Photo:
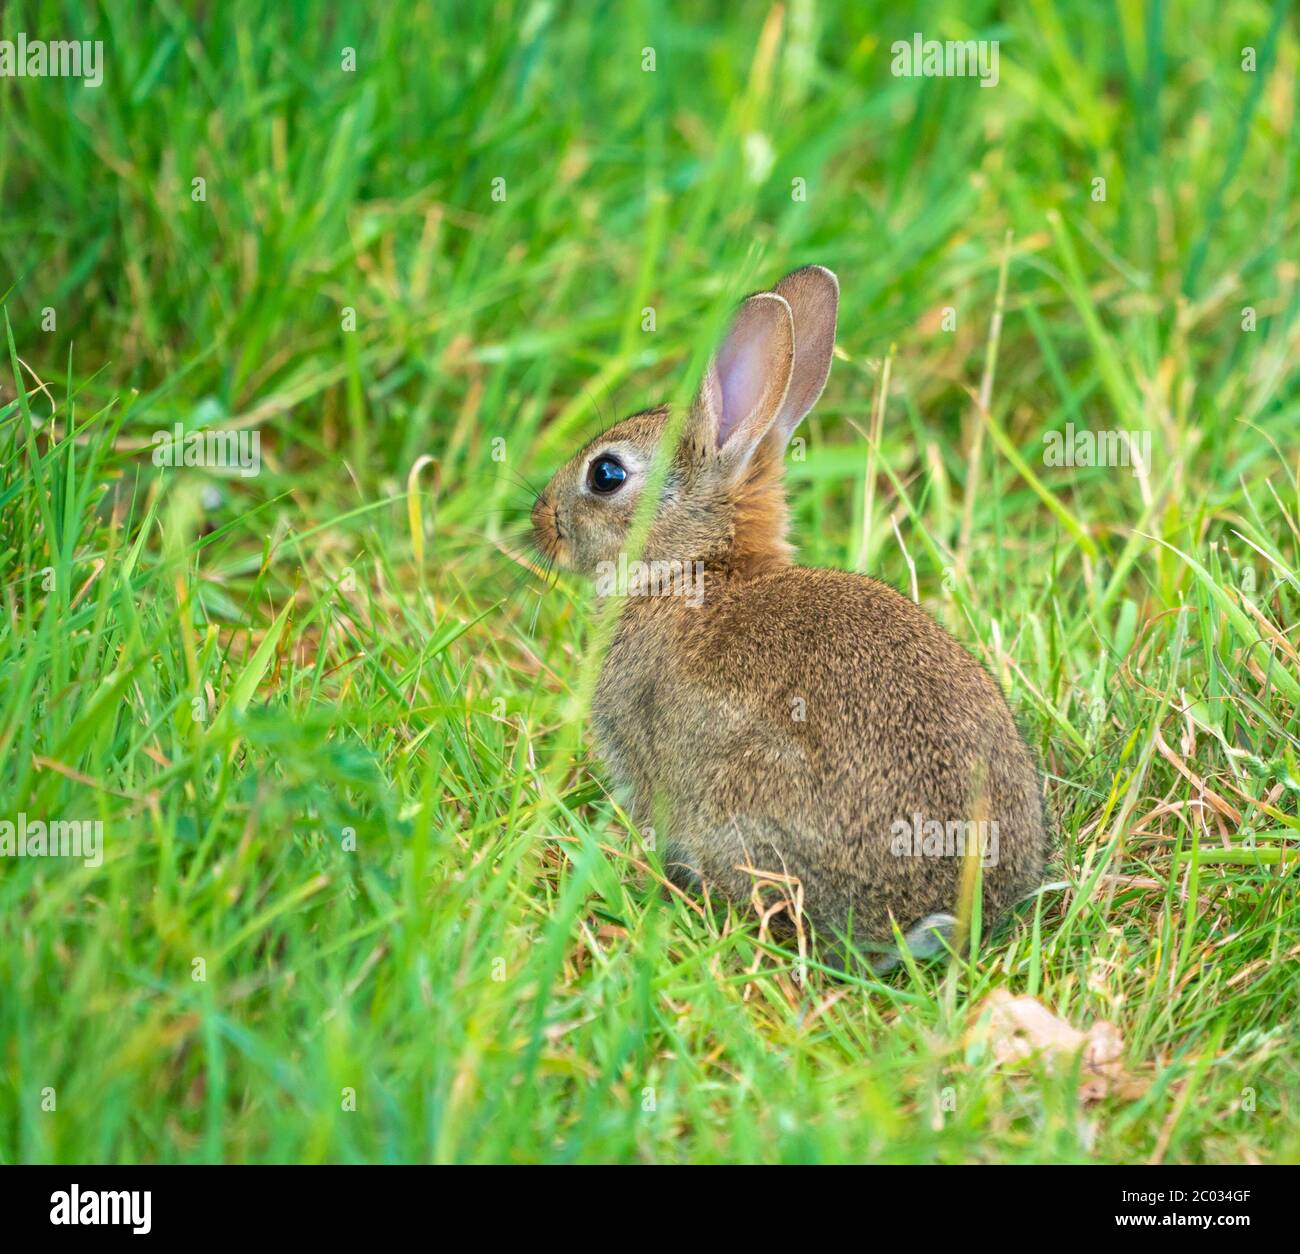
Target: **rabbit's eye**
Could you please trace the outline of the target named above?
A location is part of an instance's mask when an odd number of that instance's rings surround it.
[[[599,494],[606,495],[611,494],[619,489],[627,479],[627,471],[621,463],[611,456],[604,455],[595,459],[590,465],[588,479],[591,490]]]

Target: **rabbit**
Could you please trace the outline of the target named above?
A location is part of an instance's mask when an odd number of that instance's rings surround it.
[[[666,871],[679,886],[706,884],[739,904],[752,899],[756,871],[797,878],[806,915],[838,965],[856,949],[880,972],[898,962],[894,925],[918,957],[952,947],[968,854],[980,856],[985,924],[1040,884],[1048,846],[1039,771],[998,686],[972,655],[917,605],[890,587],[864,575],[796,565],[788,541],[782,464],[794,430],[822,394],[831,366],[839,301],[839,281],[826,268],[808,265],[742,302],[683,421],[639,559],[645,566],[628,566],[627,534],[671,415],[667,405],[631,415],[596,437],[556,472],[531,510],[535,544],[548,560],[588,576],[632,572],[590,707],[596,747],[637,824],[654,828]],[[652,580],[644,572],[658,568],[675,578]]]

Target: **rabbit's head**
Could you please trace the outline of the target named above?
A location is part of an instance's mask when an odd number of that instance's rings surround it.
[[[838,284],[833,273],[814,265],[789,273],[773,290],[745,299],[711,361],[673,449],[663,448],[671,408],[662,406],[627,417],[594,439],[554,474],[531,511],[535,537],[544,555],[566,568],[588,574],[627,551],[629,531],[657,455],[670,458],[643,550],[629,558],[709,562],[755,573],[767,563],[789,560],[785,540],[786,512],[781,477],[783,454],[796,426],[820,396],[829,372],[838,309]]]

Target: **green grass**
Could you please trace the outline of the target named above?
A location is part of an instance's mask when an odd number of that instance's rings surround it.
[[[105,40],[105,83],[0,78],[0,296],[0,816],[103,820],[104,862],[0,858],[0,1161],[501,1160],[1259,1161],[1300,1159],[1296,863],[1300,826],[1300,458],[1296,24],[1284,3],[926,5],[608,5],[582,20],[547,2],[387,6],[360,21],[315,3],[127,6],[6,5],[0,35]],[[657,860],[610,799],[586,742],[579,689],[594,637],[587,590],[565,578],[545,592],[521,561],[529,494],[595,425],[672,393],[732,299],[809,260],[835,268],[843,288],[838,361],[789,478],[802,561],[869,571],[920,598],[1003,682],[1046,769],[1058,843],[1049,889],[969,956],[866,981],[834,979],[763,940],[748,912],[663,894]],[[1103,1018],[1122,1031],[1131,1087],[1084,1103],[1078,1069],[1006,1068],[968,1030],[993,989],[1030,994],[1080,1030]],[[150,435],[177,422],[258,429],[264,469],[244,480],[152,466]],[[1001,83],[891,77],[889,43],[914,32],[1001,40]],[[1150,472],[1045,465],[1043,436],[1067,426],[1149,431]],[[887,362],[888,391],[873,441],[873,405]],[[1005,265],[1004,316],[990,336]]]

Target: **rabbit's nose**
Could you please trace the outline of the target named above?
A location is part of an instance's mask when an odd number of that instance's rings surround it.
[[[531,521],[536,532],[548,541],[552,539],[558,541],[564,538],[559,523],[558,508],[543,496],[539,496],[534,503],[531,513]]]

